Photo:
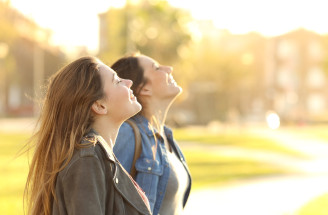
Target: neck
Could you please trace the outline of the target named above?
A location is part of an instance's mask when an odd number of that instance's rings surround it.
[[[160,132],[163,136],[164,132],[164,125],[166,120],[167,114],[168,111],[173,101],[168,102],[162,101],[151,101],[146,103],[146,108],[143,110],[142,115],[147,118],[150,123],[152,127],[156,128],[158,132]]]
[[[108,145],[110,149],[113,149],[115,143],[119,128],[122,123],[123,122],[116,122],[112,120],[108,120],[108,118],[104,117],[98,117],[95,121],[92,127],[93,127],[100,136],[105,140]]]

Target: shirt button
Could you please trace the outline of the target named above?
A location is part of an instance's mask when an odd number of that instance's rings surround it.
[[[181,158],[181,161],[183,161],[183,158]]]
[[[117,179],[116,177],[115,182],[118,183],[118,178]]]
[[[148,171],[152,170],[151,169],[151,167],[148,167]]]

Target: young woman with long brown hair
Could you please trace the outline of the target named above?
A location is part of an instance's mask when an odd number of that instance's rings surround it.
[[[191,179],[187,165],[183,154],[174,138],[171,129],[165,126],[166,115],[171,105],[177,96],[181,94],[182,90],[180,86],[174,81],[172,74],[173,68],[169,66],[161,65],[156,61],[148,56],[138,54],[132,56],[124,57],[116,61],[111,67],[117,72],[120,77],[131,79],[133,82],[132,88],[142,107],[142,111],[130,119],[133,122],[138,126],[140,133],[142,150],[134,166],[133,161],[136,142],[133,128],[128,123],[124,123],[121,127],[114,148],[114,153],[129,173],[133,167],[136,171],[135,180],[145,192],[149,200],[153,214],[177,215],[181,214],[189,196],[191,185]]]
[[[94,57],[83,57],[69,64],[54,74],[50,81],[39,121],[39,128],[32,141],[34,153],[31,163],[25,190],[28,214],[36,215],[61,214],[98,214],[151,214],[147,199],[142,191],[116,159],[112,151],[119,128],[123,121],[140,111],[141,107],[134,96],[131,89],[132,81],[119,78],[113,70]]]

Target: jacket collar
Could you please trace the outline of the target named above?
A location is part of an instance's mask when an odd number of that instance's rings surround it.
[[[82,142],[82,144],[93,144],[91,145],[99,144],[104,151],[105,151],[107,159],[112,160],[110,161],[115,161],[114,155],[112,149],[111,150],[107,143],[103,138],[103,137],[98,134],[94,129],[92,129],[83,137]]]
[[[134,116],[131,119],[135,121],[148,136],[153,136],[155,132],[156,135],[160,135],[156,128],[152,127],[151,126],[149,121],[143,116],[139,114]],[[166,126],[164,124],[164,132],[167,137],[172,138],[172,130]]]

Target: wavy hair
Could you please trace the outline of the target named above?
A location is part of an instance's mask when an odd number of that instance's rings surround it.
[[[56,179],[58,174],[68,163],[72,157],[74,149],[78,147],[82,147],[80,143],[84,135],[90,130],[94,120],[94,116],[91,111],[91,107],[94,102],[104,97],[103,85],[99,71],[99,64],[101,63],[97,58],[91,57],[82,57],[65,66],[56,73],[50,79],[46,95],[44,99],[39,120],[38,121],[39,129],[32,137],[28,144],[28,150],[33,149],[34,153],[31,162],[24,193],[24,200],[27,204],[27,213],[33,215],[46,215],[51,214],[52,206],[54,199],[56,202],[55,189]]]

